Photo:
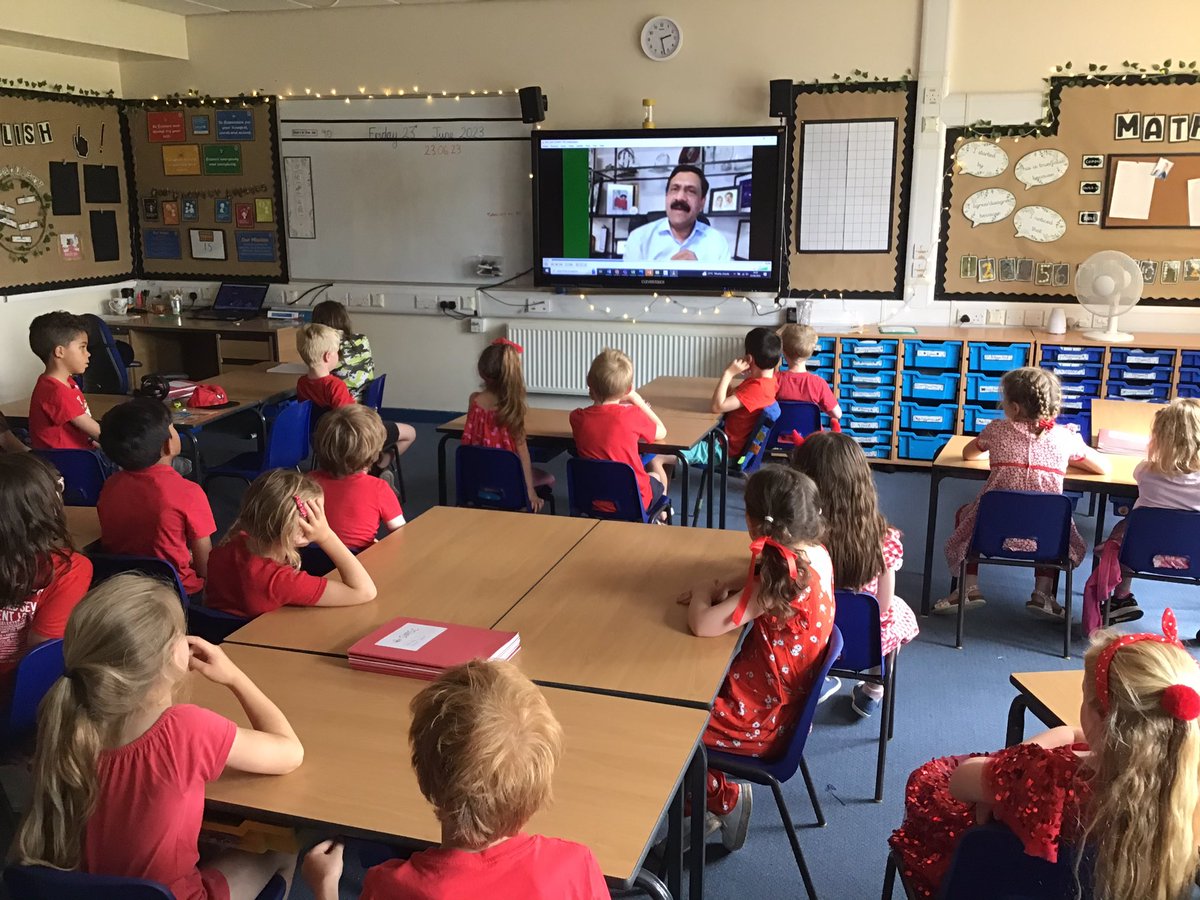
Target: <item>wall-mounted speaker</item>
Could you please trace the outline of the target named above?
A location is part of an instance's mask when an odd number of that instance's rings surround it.
[[[523,123],[537,123],[543,121],[548,110],[548,99],[543,93],[539,86],[522,87],[518,92]]]
[[[770,80],[769,86],[770,90],[770,109],[769,114],[774,117],[791,118],[794,114],[794,106],[792,93],[793,83],[790,79]]]

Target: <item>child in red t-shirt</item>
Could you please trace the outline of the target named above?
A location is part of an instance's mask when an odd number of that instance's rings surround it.
[[[74,550],[67,526],[57,471],[34,453],[7,454],[0,454],[0,506],[5,512],[0,518],[0,696],[8,695],[14,670],[26,651],[39,643],[63,637],[69,615],[88,590],[93,572],[92,562]]]
[[[433,806],[442,827],[442,845],[369,869],[363,881],[362,900],[387,900],[477,897],[492,900],[607,900],[609,892],[595,857],[587,847],[568,841],[521,832],[526,823],[550,798],[552,777],[562,751],[562,729],[539,689],[510,663],[476,660],[448,671],[414,697],[409,737],[414,767],[422,793]],[[317,900],[337,900],[342,864],[342,845],[327,840],[313,848],[304,861],[303,874]]]
[[[714,392],[711,408],[712,412],[725,415],[725,427],[730,455],[735,459],[741,455],[761,412],[776,402],[777,381],[775,371],[779,364],[782,345],[779,336],[767,328],[757,327],[748,332],[745,339],[745,355],[732,361],[722,375]],[[730,389],[733,379],[742,374],[747,375],[731,394]]]
[[[818,375],[806,371],[806,365],[815,350],[817,338],[815,330],[807,325],[787,324],[779,332],[782,345],[782,353],[788,364],[788,370],[777,373],[777,401],[801,401],[815,404],[833,420],[840,420],[842,412],[828,383]]]
[[[221,850],[201,864],[198,844],[206,783],[217,779],[225,768],[265,775],[290,773],[302,763],[303,747],[283,714],[220,649],[199,638],[186,636],[183,610],[174,589],[143,575],[123,574],[109,579],[86,596],[70,617],[63,643],[65,674],[53,683],[41,705],[34,763],[32,801],[15,841],[20,863],[159,882],[178,900],[213,900],[256,896],[276,873],[290,879],[295,858],[282,853],[252,854],[239,850]],[[253,727],[245,728],[207,709],[173,702],[173,693],[190,670],[232,691]]]
[[[648,509],[664,493],[670,481],[664,465],[674,458],[654,455],[644,466],[638,443],[662,441],[666,436],[665,425],[648,404],[633,388],[633,363],[621,350],[605,349],[593,360],[586,381],[593,405],[571,411],[570,421],[577,452],[582,458],[617,461],[629,465],[634,472],[643,506]]]
[[[136,398],[113,408],[104,416],[101,443],[105,454],[122,469],[105,480],[97,505],[103,547],[107,553],[158,558],[171,563],[179,574],[183,586],[190,596],[203,592],[212,536],[216,529],[209,501],[201,486],[182,477],[171,465],[180,452],[180,440],[164,404],[152,398]]]
[[[376,588],[369,574],[331,528],[325,514],[322,490],[311,478],[291,469],[273,469],[259,476],[245,493],[238,518],[209,558],[205,606],[249,619],[283,606],[351,606],[369,602],[376,598]],[[342,578],[339,582],[300,571],[300,547],[316,543],[327,555]]]
[[[90,357],[86,327],[81,318],[65,311],[57,311],[38,316],[30,323],[29,338],[31,349],[44,363],[45,369],[35,384],[30,401],[29,424],[31,442],[34,449],[90,449],[100,436],[100,426],[91,415],[85,397],[72,377],[86,372]]]
[[[405,524],[405,518],[395,493],[387,483],[366,471],[382,450],[385,434],[382,421],[374,410],[355,404],[330,411],[320,420],[313,442],[315,465],[311,478],[323,489],[326,515],[331,529],[351,551],[358,552],[374,542],[381,525],[393,532]]]

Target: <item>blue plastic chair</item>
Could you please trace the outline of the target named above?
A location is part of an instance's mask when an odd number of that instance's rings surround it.
[[[186,609],[187,631],[189,635],[197,636],[214,644],[221,644],[234,631],[249,623],[251,619],[214,609],[192,602]]]
[[[188,604],[188,594],[175,567],[168,561],[155,557],[146,557],[112,554],[100,552],[89,555],[93,567],[92,588],[115,575],[126,573],[136,573],[146,575],[169,584],[175,589],[185,609]]]
[[[524,475],[520,459],[515,452],[502,449],[460,444],[456,452],[456,497],[458,506],[509,511],[531,511]],[[536,487],[536,493],[550,506],[551,515],[555,514],[555,504],[551,484]]]
[[[100,491],[110,471],[110,466],[99,451],[87,449],[38,449],[33,451],[56,468],[64,479],[63,498],[64,506],[95,506],[98,501]]]
[[[1069,659],[1072,621],[1072,580],[1073,566],[1070,556],[1073,502],[1063,495],[1039,492],[994,490],[985,492],[980,498],[972,540],[963,562],[958,581],[960,588],[965,582],[967,565],[971,563],[1031,568],[1035,567],[1054,568],[1065,573],[1063,656]],[[962,649],[965,605],[960,601],[957,612],[956,648]],[[1029,551],[1011,549],[1006,544],[1011,540],[1033,541],[1035,547]]]
[[[378,413],[382,413],[385,386],[387,374],[381,374],[364,385],[361,391],[361,404],[373,409]],[[407,502],[402,469],[398,457],[393,455],[391,467],[395,474],[397,481],[397,487],[402,505]]]
[[[91,356],[86,370],[83,374],[81,388],[87,393],[120,394],[130,394],[129,368],[140,367],[141,363],[134,360],[132,348],[128,342],[116,340],[107,323],[97,315],[85,314],[80,317],[84,320],[88,336]]]
[[[1076,882],[1074,848],[1065,843],[1060,846],[1056,864],[1025,853],[1020,840],[1004,825],[993,822],[969,829],[961,838],[938,896],[939,900],[1075,900],[1079,886],[1081,900],[1091,900],[1093,895],[1090,876],[1092,866],[1086,856],[1080,866],[1080,884]],[[888,857],[882,900],[892,900],[897,872],[908,897],[915,898],[916,894],[905,880],[898,856],[893,852]]]
[[[43,642],[31,648],[18,662],[8,709],[2,720],[4,724],[3,732],[0,736],[0,745],[6,748],[12,748],[36,732],[38,708],[45,695],[58,678],[64,674],[62,639],[57,639]]]
[[[164,885],[148,880],[89,874],[37,866],[11,866],[4,871],[4,881],[11,900],[173,900],[174,896]],[[258,895],[257,900],[283,900],[288,886],[281,876],[275,875]]]
[[[840,657],[836,660],[831,674],[880,685],[885,689],[881,706],[874,801],[882,803],[885,772],[887,743],[894,736],[895,674],[898,651],[894,651],[885,657],[882,652],[881,631],[881,617],[877,598],[868,593],[849,591],[835,591],[835,622],[843,637],[843,649]],[[870,672],[875,668],[880,668],[880,674]]]
[[[824,656],[812,681],[813,686],[804,702],[788,743],[781,755],[773,760],[737,755],[708,749],[708,767],[771,788],[798,867],[810,900],[816,900],[816,893],[780,784],[791,779],[799,769],[802,776],[817,818],[817,824],[823,828],[826,823],[812,779],[803,755],[819,700],[821,687],[837,659],[843,653],[843,639],[840,631],[835,624]]]
[[[791,435],[794,431],[805,437],[821,430],[821,408],[814,403],[803,401],[782,401],[777,401],[780,412],[772,427],[765,452],[769,454],[782,447],[786,451],[790,451],[791,444],[781,444],[780,439]]]
[[[624,462],[573,457],[567,463],[569,501],[571,516],[611,520],[650,523],[666,509],[670,521],[669,497],[665,494],[653,502],[649,510],[644,507],[633,468]]]
[[[1132,571],[1134,578],[1195,585],[1200,584],[1200,513],[1192,511],[1144,507],[1134,509],[1129,513],[1119,558],[1123,567]],[[1166,568],[1155,564],[1156,558],[1161,556],[1179,557],[1187,560],[1188,566],[1182,569]],[[1104,607],[1105,624],[1108,624],[1108,603]]]
[[[258,433],[259,447],[257,451],[241,454],[221,465],[209,467],[204,478],[204,484],[215,478],[224,477],[241,479],[249,483],[265,471],[278,468],[296,468],[309,454],[309,425],[312,408],[311,401],[285,403],[269,427],[265,418],[255,409],[261,424]]]
[[[751,474],[759,468],[767,451],[773,427],[780,414],[780,407],[778,403],[774,403],[761,411],[755,425],[750,432],[745,445],[734,454],[733,448],[730,448],[731,459],[723,462],[733,472],[739,475]],[[704,469],[693,512],[692,522],[693,528],[697,525],[702,502],[707,488],[708,480],[714,477],[715,467],[719,461],[710,459]]]

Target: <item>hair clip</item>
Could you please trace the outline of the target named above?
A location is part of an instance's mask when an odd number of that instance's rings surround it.
[[[303,519],[307,520],[309,516],[309,512],[307,504],[298,495],[294,495],[293,499],[296,505],[299,516]]]
[[[774,523],[774,518],[769,515],[765,515],[762,520],[767,523]]]
[[[1037,426],[1043,431],[1048,431],[1055,427],[1057,421],[1053,418],[1042,418],[1037,420]]]
[[[523,353],[523,347],[515,342],[503,337],[498,337],[491,342],[491,346],[507,346],[512,348],[519,354]]]

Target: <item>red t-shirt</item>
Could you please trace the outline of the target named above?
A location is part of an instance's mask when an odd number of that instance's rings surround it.
[[[297,399],[301,401],[310,400],[314,405],[323,409],[335,409],[345,405],[350,405],[356,403],[343,381],[331,374],[318,378],[314,378],[304,375],[299,378],[297,384]]]
[[[54,556],[49,583],[16,606],[0,607],[0,683],[5,689],[9,687],[10,677],[29,645],[29,634],[31,630],[48,639],[63,638],[69,614],[89,590],[94,567],[87,557],[72,551],[66,557]]]
[[[778,383],[774,377],[748,377],[734,390],[734,396],[738,398],[741,404],[737,409],[726,413],[724,418],[730,456],[736,459],[742,452],[754,426],[757,422],[761,411],[775,402]]]
[[[608,900],[610,894],[596,859],[587,847],[573,842],[536,835],[519,834],[481,852],[435,848],[416,853],[408,860],[394,860],[370,869],[365,876],[360,900],[456,900],[467,897],[485,897],[489,900]]]
[[[83,394],[74,380],[64,383],[44,373],[37,380],[31,396],[29,415],[29,425],[32,448],[37,449],[91,449],[90,438],[69,422],[81,415],[90,415],[90,410]]]
[[[235,615],[251,618],[287,605],[312,606],[317,604],[325,589],[327,579],[294,569],[287,565],[252,553],[248,547],[245,531],[239,533],[213,550],[210,555],[205,596],[205,606]]]
[[[776,377],[777,383],[777,400],[791,402],[798,401],[814,403],[825,413],[830,413],[837,404],[830,386],[824,379],[817,375],[798,368],[797,370],[778,373]]]
[[[373,543],[380,526],[403,515],[400,504],[392,488],[380,478],[362,472],[339,478],[315,469],[310,475],[324,490],[326,516],[333,532],[352,550],[359,550]]]
[[[100,493],[97,509],[105,552],[126,555],[156,557],[170,562],[179,573],[185,589],[190,595],[204,589],[204,581],[192,567],[190,545],[192,541],[213,535],[216,527],[207,496],[199,485],[184,478],[169,465],[156,464],[139,471],[120,471],[107,479]]]
[[[636,406],[625,404],[602,404],[572,410],[569,417],[577,452],[583,458],[614,461],[628,464],[633,468],[644,509],[648,508],[653,498],[649,477],[640,458],[639,442],[653,442],[655,435],[655,424],[646,413]]]
[[[205,784],[216,779],[224,768],[236,734],[235,723],[211,711],[192,705],[182,704],[169,707],[147,731],[126,746],[100,752],[97,767],[98,792],[96,806],[84,829],[82,868],[86,873],[153,880],[166,886],[177,900],[228,900],[230,891],[223,875],[214,869],[198,870],[198,840],[203,813]]]

